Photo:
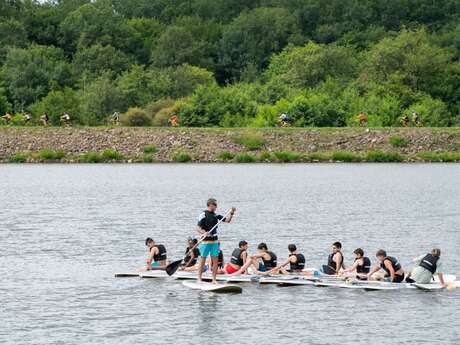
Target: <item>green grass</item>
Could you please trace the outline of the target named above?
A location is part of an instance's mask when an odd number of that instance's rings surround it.
[[[119,152],[115,150],[107,149],[108,150],[104,150],[101,154],[101,157],[103,161],[120,161],[123,159],[123,155]]]
[[[172,155],[172,159],[174,162],[178,162],[183,163],[191,161],[191,157],[188,153],[182,152],[177,152]]]
[[[143,152],[147,154],[152,154],[157,152],[158,150],[156,146],[154,145],[148,145],[144,147]]]
[[[149,155],[143,155],[142,160],[142,162],[147,163],[152,163],[154,160],[153,156]]]
[[[240,153],[235,156],[235,160],[239,163],[250,163],[255,162],[256,159],[255,158],[253,155],[246,153]]]
[[[331,153],[331,158],[333,161],[348,162],[360,162],[363,158],[358,154],[352,152],[346,151],[335,151]]]
[[[321,161],[319,162],[329,161],[330,159],[330,155],[326,153],[322,152],[312,152],[307,155],[307,156],[309,160],[314,161]]]
[[[89,163],[98,163],[103,161],[102,155],[96,152],[87,152],[80,157],[80,162]]]
[[[402,162],[405,158],[400,154],[396,152],[373,151],[372,151],[368,151],[364,159],[368,162]]]
[[[12,163],[23,163],[27,161],[27,156],[25,154],[21,153],[17,153],[12,155],[9,157],[9,162]]]
[[[406,147],[409,145],[409,140],[400,136],[391,136],[389,139],[389,141],[390,145],[397,148]]]
[[[65,155],[64,151],[60,150],[55,151],[53,150],[47,149],[43,149],[38,152],[38,158],[42,160],[49,161],[61,160],[62,159],[66,156]]]
[[[424,160],[422,161],[435,162],[459,162],[460,160],[460,152],[419,152],[417,155],[418,158]]]
[[[301,153],[297,152],[284,151],[280,151],[278,152],[274,152],[273,154],[277,161],[285,163],[292,162],[298,162],[302,160],[303,156]]]
[[[229,151],[222,151],[217,155],[217,159],[223,161],[231,161],[235,156],[234,154]]]
[[[257,133],[254,132],[250,133],[245,133],[238,136],[234,138],[234,141],[239,144],[244,146],[246,149],[251,151],[261,149],[264,144],[265,144],[265,140],[262,135],[261,133]]]
[[[266,151],[262,151],[264,152],[261,152],[257,159],[258,161],[263,162],[268,162],[272,160],[272,156],[270,152]]]

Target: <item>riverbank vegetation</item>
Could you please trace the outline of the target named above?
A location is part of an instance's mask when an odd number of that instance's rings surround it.
[[[23,163],[29,162],[96,163],[136,162],[141,163],[172,162],[176,163],[199,162],[251,163],[340,162],[375,162],[379,163],[396,162],[460,162],[460,128],[383,128],[375,129],[353,128],[292,128],[264,129],[178,128],[136,128],[128,127],[108,128],[100,127],[70,128],[4,127],[0,130],[0,162]]]
[[[451,126],[460,125],[460,5],[458,1],[406,0],[383,1],[373,0],[173,0],[110,0],[12,1],[0,0],[0,113],[11,112],[10,125],[23,124],[24,118],[17,113],[30,112],[32,124],[40,124],[39,116],[47,113],[51,125],[59,125],[62,113],[70,114],[72,125],[90,126],[108,124],[111,113],[120,112],[123,126],[167,126],[172,115],[177,115],[180,126],[261,127],[277,126],[279,113],[288,113],[291,126],[358,126],[357,113],[365,112],[367,127],[400,126],[401,117],[409,116],[408,125]],[[414,110],[418,115],[417,121],[410,122]],[[253,151],[264,145],[255,143]],[[404,143],[394,141],[395,148]]]

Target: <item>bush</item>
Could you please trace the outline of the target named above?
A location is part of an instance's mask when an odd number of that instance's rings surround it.
[[[244,146],[247,150],[257,150],[261,148],[265,143],[265,141],[262,135],[258,133],[246,133],[236,137],[234,140],[237,143]]]
[[[23,163],[27,161],[27,156],[25,154],[21,153],[17,153],[12,155],[9,157],[9,162],[12,163]]]
[[[191,156],[187,153],[183,152],[178,152],[173,154],[172,159],[175,162],[179,162],[183,163],[188,162],[191,160]]]
[[[151,124],[151,119],[143,109],[136,107],[128,109],[128,110],[121,118],[122,123],[127,126],[139,127],[146,126],[150,126]]]
[[[259,161],[264,162],[271,161],[272,157],[271,153],[266,151],[262,151],[264,152],[261,152],[258,158]]]
[[[221,151],[217,156],[218,159],[222,161],[228,161],[232,160],[235,156],[234,154],[228,151]]]
[[[389,139],[389,143],[394,147],[407,147],[409,143],[409,140],[405,138],[398,136],[391,136]]]
[[[274,154],[273,154],[279,162],[286,162],[284,163],[291,162],[296,162],[302,160],[303,156],[301,153],[295,152],[283,151],[279,151],[281,152],[274,152]]]
[[[143,152],[147,154],[152,154],[157,152],[158,150],[156,146],[154,145],[148,145],[144,147]]]
[[[82,162],[89,163],[98,163],[103,161],[102,157],[99,153],[95,152],[87,152],[80,157],[80,161]]]
[[[38,157],[43,160],[49,161],[56,160],[60,160],[65,157],[65,155],[64,151],[61,150],[55,151],[47,149],[44,149],[38,152]]]
[[[107,149],[108,150],[104,150],[101,155],[103,161],[119,161],[123,159],[123,155],[119,152],[115,150]]]
[[[236,161],[239,163],[251,163],[255,161],[255,157],[254,156],[247,153],[240,153],[235,156]]]
[[[425,161],[432,162],[459,162],[460,160],[460,152],[418,152],[417,157]]]
[[[400,162],[404,160],[403,156],[396,152],[371,151],[366,154],[365,160],[369,162]]]
[[[318,161],[322,162],[324,161],[328,161],[330,160],[330,156],[326,153],[322,152],[313,152],[308,154],[308,159],[312,161]]]
[[[333,161],[350,162],[358,162],[362,160],[361,156],[352,152],[346,151],[336,151],[332,152],[331,158]]]
[[[153,156],[149,155],[143,155],[142,160],[145,163],[152,163],[154,160]]]

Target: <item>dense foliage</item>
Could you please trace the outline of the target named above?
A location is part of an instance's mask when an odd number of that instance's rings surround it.
[[[99,125],[108,123],[110,115],[115,112],[123,113],[121,122],[130,125],[168,125],[170,116],[177,115],[181,126],[276,126],[279,113],[287,113],[294,126],[335,126],[358,125],[357,114],[363,112],[371,126],[398,126],[402,116],[417,112],[420,123],[426,126],[451,126],[460,124],[460,0],[175,0],[58,0],[51,1],[17,0],[0,0],[0,113],[30,112],[35,123],[46,112],[51,124],[59,124],[59,118],[65,112],[69,113],[74,124]]]

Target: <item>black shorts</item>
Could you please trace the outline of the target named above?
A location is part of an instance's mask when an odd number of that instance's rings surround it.
[[[404,281],[404,275],[395,275],[394,278],[393,283],[400,283]]]

